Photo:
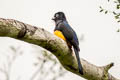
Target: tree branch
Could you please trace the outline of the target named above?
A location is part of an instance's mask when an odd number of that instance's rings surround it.
[[[73,55],[71,50],[68,47],[65,41],[64,41],[52,34],[42,28],[40,28],[26,24],[22,22],[16,21],[18,20],[6,19],[0,18],[0,36],[3,37],[9,37],[17,39],[30,43],[40,46],[48,50],[54,54],[66,70],[67,70],[73,73],[85,78],[89,80],[118,80],[109,73],[108,74],[108,70],[113,66],[113,63],[109,64],[106,66],[99,67],[92,64],[83,59],[81,59],[81,62],[83,66],[84,75],[80,75],[80,73],[78,73],[78,67],[77,62],[75,56],[76,55]]]

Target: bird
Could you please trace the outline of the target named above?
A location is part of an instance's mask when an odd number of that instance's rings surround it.
[[[69,48],[72,48],[73,47],[75,55],[76,55],[77,62],[78,64],[79,72],[82,76],[83,74],[83,67],[82,67],[80,59],[79,54],[80,51],[78,38],[76,33],[73,29],[69,24],[64,13],[65,12],[59,12],[55,13],[53,18],[52,19],[55,23],[55,25],[54,34],[60,38],[67,42]]]

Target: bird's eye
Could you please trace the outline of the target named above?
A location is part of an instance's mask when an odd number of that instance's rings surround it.
[[[56,14],[56,17],[59,17],[59,14]]]

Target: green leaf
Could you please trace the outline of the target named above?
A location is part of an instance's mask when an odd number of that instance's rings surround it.
[[[119,3],[116,7],[116,9],[120,9],[120,5]]]
[[[109,11],[105,11],[105,14],[109,13],[107,12]]]
[[[117,21],[119,24],[120,20]]]
[[[99,11],[102,12],[103,12],[103,8],[102,10]]]
[[[118,32],[120,32],[119,28],[117,31]]]
[[[117,13],[113,11],[113,14],[116,15],[117,15]]]
[[[120,0],[117,1],[120,3]]]
[[[115,19],[118,19],[119,18],[118,14],[116,17],[115,15]]]
[[[114,1],[114,3],[119,3],[116,1]]]

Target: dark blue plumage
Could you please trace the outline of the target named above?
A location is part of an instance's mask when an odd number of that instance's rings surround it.
[[[61,31],[64,36],[69,44],[73,46],[74,51],[78,62],[79,72],[79,73],[83,75],[83,69],[80,61],[79,54],[80,49],[79,46],[79,42],[77,36],[75,32],[70,25],[69,25],[63,12],[59,12],[54,15],[54,19],[53,19],[55,22],[56,26],[54,31],[58,30]]]

